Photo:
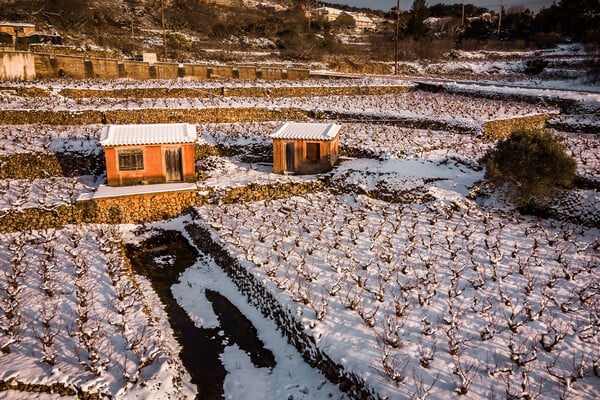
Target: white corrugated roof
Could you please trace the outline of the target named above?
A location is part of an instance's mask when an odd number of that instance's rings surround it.
[[[337,136],[341,126],[336,124],[320,123],[305,123],[287,122],[276,129],[271,135],[272,139],[306,140],[332,140]]]
[[[35,28],[35,24],[27,23],[12,22],[4,21],[0,21],[0,26],[19,27],[31,27]]]
[[[103,128],[99,143],[103,146],[145,145],[160,144],[193,143],[197,141],[196,126],[186,123],[178,123],[176,124],[150,124],[128,125],[111,125]]]

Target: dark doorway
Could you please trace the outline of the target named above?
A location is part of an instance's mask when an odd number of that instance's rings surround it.
[[[295,172],[295,143],[293,142],[287,142],[289,143],[285,143],[285,171],[288,172]]]
[[[165,155],[166,177],[167,182],[179,182],[183,180],[182,167],[182,153],[181,148],[172,148],[168,149],[165,149]]]

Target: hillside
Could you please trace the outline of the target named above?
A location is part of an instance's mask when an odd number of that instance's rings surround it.
[[[369,11],[341,6],[339,10],[308,14],[305,0],[259,0],[59,0],[50,2],[39,0],[0,0],[0,21],[35,23],[39,32],[62,35],[63,43],[71,50],[94,52],[86,55],[135,59],[145,52],[154,52],[162,59],[178,62],[229,63],[260,63],[361,73],[391,73],[395,57],[395,14]],[[428,63],[461,59],[464,51],[487,51],[489,60],[496,60],[497,51],[530,50],[518,58],[539,58],[532,50],[552,48],[561,43],[584,42],[586,57],[576,54],[581,69],[598,71],[598,31],[593,8],[572,9],[569,2],[561,2],[534,15],[530,10],[509,9],[503,17],[503,30],[498,30],[498,15],[483,8],[467,6],[465,26],[461,22],[456,6],[431,6],[422,16],[431,15],[415,25],[413,11],[400,13],[399,23],[398,58],[401,62],[419,61]],[[584,34],[560,22],[567,17],[578,22],[577,27],[586,27]],[[533,63],[527,72],[535,75],[544,69],[544,63]],[[399,72],[414,74],[413,67]],[[62,52],[67,48],[58,48],[51,51]],[[331,7],[335,4],[320,3]]]
[[[300,59],[319,58],[317,52],[330,46],[327,37],[307,33],[309,28],[299,1],[284,0],[275,2],[241,1],[235,0],[227,1],[165,0],[164,5],[165,30],[168,58],[180,61],[211,59],[226,61],[235,58],[235,51],[253,52],[254,56],[268,56],[273,49],[285,58]],[[89,49],[106,49],[124,56],[133,56],[145,51],[153,51],[164,54],[161,0],[124,0],[116,1],[94,0],[62,0],[51,2],[36,0],[13,1],[4,0],[0,9],[0,20],[35,23],[41,32],[57,32],[63,36],[64,44]]]

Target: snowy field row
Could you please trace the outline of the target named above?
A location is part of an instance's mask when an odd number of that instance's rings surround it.
[[[61,384],[67,389],[87,392],[122,398],[191,398],[195,390],[189,382],[190,378],[178,358],[179,347],[174,338],[158,299],[143,278],[138,278],[139,286],[133,282],[121,252],[119,228],[100,225],[79,225],[57,230],[42,230],[0,235],[0,351],[0,379],[39,385]]]
[[[91,79],[75,80],[67,79],[63,80],[57,79],[46,81],[25,82],[13,83],[7,82],[3,83],[3,88],[26,87],[33,87],[47,90],[56,95],[63,89],[79,89],[84,90],[89,89],[100,90],[141,89],[155,88],[180,89],[261,88],[259,89],[294,87],[328,87],[335,88],[339,87],[390,86],[397,86],[412,85],[411,81],[394,79],[393,77],[362,77],[357,78],[325,80],[317,79],[295,80],[199,80],[192,79],[152,80],[139,80],[125,79],[105,80]]]
[[[344,123],[340,141],[342,151],[352,149],[376,156],[387,154],[395,156],[416,156],[427,159],[442,154],[447,157],[452,156],[470,160],[471,165],[484,154],[494,144],[471,135],[452,132],[405,128],[387,124]],[[97,143],[102,129],[102,125],[67,126],[33,125],[34,126],[0,126],[0,133],[5,139],[0,142],[0,155],[8,155],[16,153],[33,153],[74,152],[92,154],[97,154],[102,150]],[[270,122],[252,123],[243,123],[219,124],[214,123],[198,124],[199,142],[227,148],[235,148],[241,153],[252,151],[253,144],[267,149],[271,144],[269,136],[281,122]],[[600,176],[600,142],[594,134],[559,133],[564,139],[567,150],[578,162],[578,174],[586,176]]]
[[[388,95],[301,97],[291,98],[227,97],[134,99],[85,98],[79,99],[59,97],[42,98],[9,96],[3,96],[0,100],[3,110],[67,110],[71,111],[90,110],[164,109],[239,108],[244,107],[269,108],[295,108],[347,113],[386,116],[390,118],[433,119],[443,121],[456,121],[468,127],[475,126],[474,121],[480,121],[538,114],[553,114],[557,112],[555,108],[529,104],[524,102],[512,102],[486,99],[447,93],[433,93],[416,91],[400,94]]]
[[[437,199],[425,205],[390,204],[361,196],[316,194],[295,198],[197,209],[217,239],[254,274],[267,282],[283,303],[294,308],[321,348],[338,362],[365,379],[379,394],[395,398],[399,395],[447,398],[454,391],[472,398],[491,398],[507,395],[511,398],[595,398],[600,396],[600,306],[598,264],[599,230],[569,224],[523,217],[516,213],[482,208],[475,203],[440,189],[436,191]]]
[[[38,124],[39,125],[19,125],[15,126],[5,125],[0,125],[0,155],[8,155],[18,153],[43,153],[62,152],[99,153],[101,149],[97,143],[102,127],[101,125],[70,126],[58,126]]]
[[[11,210],[16,211],[20,211],[27,208],[38,208],[44,210],[52,210],[59,206],[69,205],[73,204],[79,195],[94,192],[98,185],[94,176],[82,176],[81,177],[71,178],[56,177],[33,179],[10,179],[0,180],[0,216],[3,216]]]

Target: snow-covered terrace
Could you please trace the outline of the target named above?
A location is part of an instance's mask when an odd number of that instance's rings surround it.
[[[472,168],[479,168],[478,161],[493,144],[480,138],[453,132],[405,128],[386,124],[344,123],[340,140],[341,151],[361,151],[372,157],[397,157],[405,159],[418,159],[438,162],[444,160],[457,160]],[[80,194],[92,192],[98,184],[92,177],[66,178],[55,177],[30,181],[9,179],[2,180],[3,199],[1,208],[5,210],[9,208],[49,207],[64,204],[69,204]],[[102,130],[102,125],[82,127],[80,131],[70,126],[36,125],[34,130],[26,130],[21,126],[0,126],[0,132],[13,139],[2,141],[8,155],[13,147],[24,153],[45,152],[67,152],[79,149],[82,142],[92,151],[98,151],[96,139]],[[253,183],[281,183],[304,180],[297,177],[271,174],[271,168],[268,164],[240,162],[234,158],[211,157],[198,162],[198,168],[205,173],[206,181],[199,182],[201,186],[221,190]],[[235,149],[242,153],[256,145],[262,150],[270,148],[271,142],[269,136],[280,122],[266,122],[262,123],[198,124],[199,142]],[[578,165],[578,174],[588,177],[600,176],[600,154],[597,140],[594,135],[563,133],[568,151],[576,158]],[[53,136],[64,138],[59,141],[54,141]],[[40,131],[44,132],[41,139],[36,134]]]
[[[356,76],[352,78],[327,80],[317,79],[295,80],[205,80],[186,79],[166,80],[131,80],[127,79],[101,80],[88,79],[84,80],[63,80],[59,79],[46,81],[16,82],[3,82],[2,88],[37,88],[46,90],[57,95],[63,89],[86,89],[107,90],[130,89],[148,89],[157,88],[180,89],[249,88],[311,87],[329,87],[333,88],[340,87],[358,86],[362,87],[371,86],[412,86],[412,81],[395,77]]]
[[[137,277],[137,284],[128,276],[120,245],[121,239],[117,228],[105,225],[80,225],[57,230],[52,229],[0,234],[0,298],[3,311],[0,318],[3,327],[0,338],[5,351],[0,359],[0,380],[13,383],[4,388],[0,397],[8,399],[26,398],[55,399],[61,391],[57,384],[70,391],[68,398],[75,398],[78,391],[88,392],[102,398],[163,398],[183,399],[193,397],[196,390],[178,356],[180,348],[168,323],[166,314],[158,297],[143,277]],[[52,393],[18,392],[17,383],[40,385]]]
[[[271,289],[282,303],[290,307],[329,356],[366,380],[380,395],[392,398],[412,395],[420,390],[445,398],[462,389],[474,398],[485,398],[508,390],[512,393],[539,392],[538,399],[552,399],[562,388],[553,377],[571,374],[571,364],[590,365],[597,357],[596,340],[586,335],[587,307],[578,301],[576,293],[587,293],[589,282],[597,280],[597,254],[591,250],[597,240],[597,230],[520,216],[516,213],[482,207],[466,199],[456,186],[433,183],[429,190],[436,199],[425,206],[391,204],[349,194],[337,196],[317,194],[279,200],[232,205],[224,207],[206,206],[198,209],[203,221],[210,227],[215,239],[223,243],[231,254]],[[371,171],[384,171],[386,179],[395,179],[402,186],[402,177],[410,174],[403,162],[380,165],[372,161]],[[586,370],[572,393],[597,395],[599,388],[591,370]],[[362,166],[364,183],[375,177]],[[557,344],[548,341],[553,332],[561,332]],[[427,176],[442,176],[431,169],[446,167],[432,164]],[[578,274],[576,279],[564,279],[574,273]]]
[[[252,108],[275,109],[291,108],[323,112],[360,116],[366,118],[384,118],[388,120],[403,119],[418,121],[433,121],[452,126],[474,130],[481,129],[483,121],[546,114],[554,114],[558,111],[552,107],[524,103],[485,99],[462,95],[443,93],[431,93],[420,91],[391,95],[300,97],[289,98],[237,97],[180,98],[172,99],[159,98],[155,99],[122,99],[92,98],[78,99],[55,97],[45,99],[22,97],[5,100],[2,105],[5,110],[30,110],[67,111],[74,112],[86,110],[106,111],[115,110],[190,109],[196,110],[218,108]]]

